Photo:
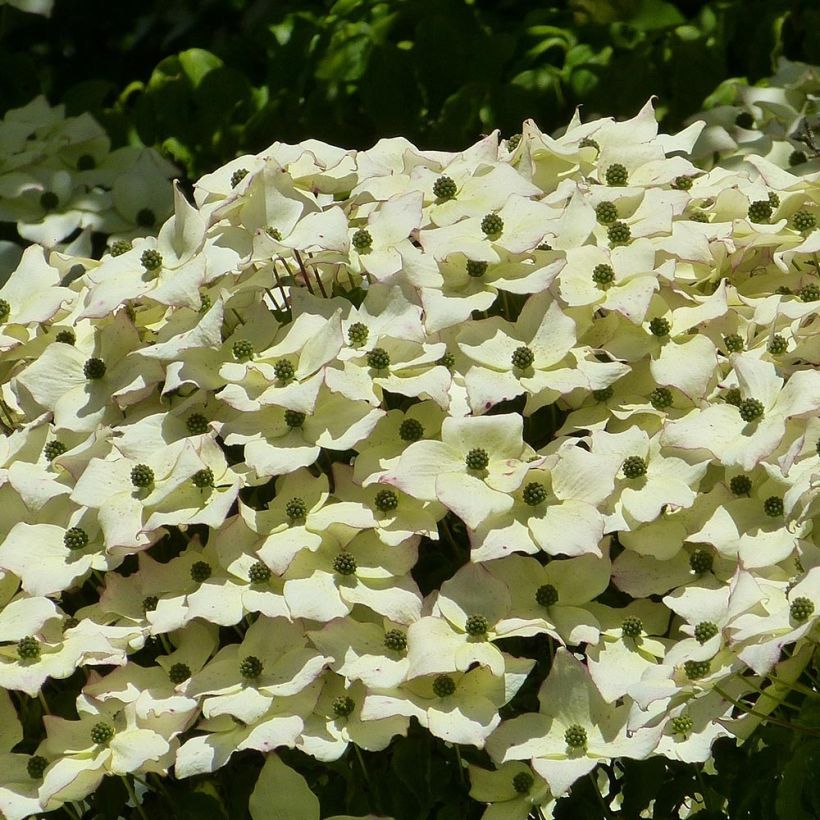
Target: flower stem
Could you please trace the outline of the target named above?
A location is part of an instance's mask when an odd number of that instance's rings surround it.
[[[454,744],[455,753],[456,757],[459,774],[459,779],[461,784],[465,785],[464,769],[463,762],[461,757],[459,745],[458,744]]]
[[[593,772],[589,772],[588,777],[592,785],[593,791],[601,807],[604,817],[608,820],[613,820],[613,816],[611,811],[600,792],[598,785]]]
[[[138,801],[132,781],[128,775],[121,775],[122,778],[125,784],[130,799],[133,803],[142,820],[149,820],[142,806]]]
[[[714,801],[710,797],[707,792],[707,788],[702,774],[701,767],[696,763],[692,763],[696,773],[696,778],[699,785],[706,809],[710,812],[717,810],[717,807],[713,805]]]
[[[820,732],[799,724],[774,718],[764,713],[756,711],[740,701],[736,700],[723,691],[718,685],[713,688],[719,695],[745,713],[759,718],[764,722],[770,723],[776,725],[816,737],[820,737]]]
[[[42,706],[44,714],[49,715],[51,714],[51,712],[45,697],[44,693],[41,688],[38,692],[38,699]]]

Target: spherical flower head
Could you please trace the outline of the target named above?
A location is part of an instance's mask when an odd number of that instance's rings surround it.
[[[183,663],[176,663],[169,669],[168,674],[169,680],[176,685],[180,684],[187,680],[191,677],[191,670],[189,666]]]
[[[49,191],[44,191],[40,197],[40,204],[44,211],[51,211],[55,209],[59,206],[59,198],[56,193]]]
[[[626,167],[620,163],[614,163],[607,168],[605,175],[606,184],[615,187],[621,187],[626,185],[628,180],[628,173]]]
[[[670,722],[670,727],[673,733],[686,736],[691,732],[694,727],[694,720],[687,714],[684,713],[672,718]]]
[[[147,488],[153,485],[155,477],[151,467],[144,464],[137,464],[132,469],[130,474],[131,482],[136,488]]]
[[[76,169],[81,172],[84,171],[93,170],[96,166],[96,159],[90,154],[81,154],[76,163]]]
[[[135,220],[138,226],[146,229],[154,227],[156,223],[156,214],[149,208],[142,208],[137,212]]]
[[[701,549],[695,549],[691,554],[689,560],[690,567],[692,571],[699,575],[704,574],[712,569],[714,560],[713,555],[708,551]]]
[[[345,576],[350,576],[356,573],[357,568],[357,564],[353,555],[346,551],[342,551],[334,558],[333,565],[334,571],[340,575]]]
[[[769,192],[768,196],[768,200],[773,210],[776,210],[780,205],[780,197],[774,192]]]
[[[486,469],[489,463],[489,457],[486,451],[482,448],[472,448],[467,454],[465,458],[465,463],[468,469],[476,471],[480,471]]]
[[[593,138],[589,137],[584,137],[579,144],[579,148],[591,147],[600,152],[600,146],[598,142]]]
[[[34,637],[29,635],[22,638],[18,641],[17,648],[17,654],[21,660],[34,660],[39,659],[41,652],[40,642]]]
[[[239,184],[247,175],[249,173],[247,169],[241,168],[234,171],[231,176],[230,182],[231,188],[236,188]]]
[[[76,341],[76,334],[72,329],[68,328],[59,331],[55,337],[55,342],[66,344],[73,346]]]
[[[816,227],[817,223],[816,217],[809,211],[804,209],[800,209],[793,214],[791,220],[791,228],[802,233],[807,233],[811,231]]]
[[[587,733],[584,727],[578,724],[572,724],[565,732],[565,741],[568,746],[573,749],[580,749],[585,747],[587,743]]]
[[[691,660],[684,663],[684,671],[687,677],[691,680],[698,680],[708,675],[711,670],[711,664],[709,660],[699,661],[695,661]]]
[[[486,236],[497,236],[501,234],[504,228],[504,224],[503,219],[497,214],[492,213],[485,215],[481,222],[481,229]]]
[[[284,419],[287,426],[291,429],[297,429],[303,426],[306,418],[306,414],[302,412],[290,410],[286,410],[284,414]]]
[[[764,405],[760,400],[753,398],[748,398],[741,401],[737,408],[743,421],[750,422],[762,417],[764,413]]]
[[[10,314],[10,305],[8,301],[4,299],[0,298],[0,322],[6,322]]]
[[[710,219],[708,214],[701,210],[696,210],[689,214],[688,219],[691,221],[702,223],[709,223]]]
[[[694,636],[699,643],[703,644],[718,634],[719,630],[715,623],[708,621],[704,621],[696,624],[694,631]]]
[[[89,542],[89,537],[85,530],[79,527],[71,527],[64,533],[64,544],[66,548],[72,551],[83,549]]]
[[[202,314],[206,313],[211,307],[212,305],[211,297],[206,293],[201,293],[200,296],[201,304],[199,309],[199,313]]]
[[[433,691],[436,696],[440,698],[451,696],[456,691],[456,684],[450,676],[443,674],[436,676],[433,682]]]
[[[513,353],[511,357],[511,363],[514,368],[524,370],[532,366],[535,357],[533,352],[529,347],[523,346],[519,346]]]
[[[190,435],[201,435],[207,433],[209,428],[208,423],[208,419],[202,413],[191,413],[186,420],[186,426]]]
[[[63,623],[63,628],[64,632],[69,629],[73,628],[79,625],[80,621],[78,618],[72,616],[66,618]]]
[[[774,518],[782,516],[784,513],[784,506],[782,498],[775,496],[771,496],[766,498],[763,505],[765,514],[770,517]]]
[[[466,619],[465,626],[465,633],[474,637],[485,636],[489,629],[489,624],[488,619],[484,616],[479,614],[477,615],[471,615]]]
[[[142,608],[144,613],[155,611],[158,605],[159,601],[158,596],[152,595],[145,597],[142,602]]]
[[[367,229],[359,228],[353,235],[351,240],[354,248],[360,252],[366,251],[372,247],[372,237],[370,233]]]
[[[608,289],[615,282],[615,272],[611,265],[602,263],[595,266],[592,273],[592,279],[594,283],[599,289],[604,290]]]
[[[806,303],[820,300],[820,286],[814,283],[809,283],[802,287],[799,292],[799,296],[802,302]]]
[[[132,249],[131,241],[122,239],[124,240],[117,240],[110,245],[109,252],[113,258],[126,253]]]
[[[242,677],[250,680],[258,678],[261,674],[263,670],[263,663],[258,657],[251,655],[247,656],[241,661],[239,670]]]
[[[780,334],[774,334],[767,345],[767,351],[773,355],[780,355],[787,351],[788,344],[785,338]]]
[[[657,337],[662,337],[666,336],[670,333],[671,327],[669,320],[662,317],[654,317],[649,324],[649,329],[652,334]]]
[[[544,485],[539,482],[530,482],[523,488],[522,496],[525,503],[530,506],[536,506],[544,502],[547,497],[547,491]]]
[[[693,182],[693,178],[688,175],[681,175],[676,177],[671,186],[677,190],[687,190],[691,189]]]
[[[797,150],[792,151],[788,159],[788,163],[790,167],[793,167],[800,164],[807,162],[807,155],[801,150]]]
[[[276,241],[281,241],[283,237],[281,231],[277,228],[269,225],[266,229],[266,234]]]
[[[366,343],[369,335],[369,329],[363,322],[354,322],[348,329],[348,336],[349,344],[354,347],[360,347]]]
[[[646,475],[648,467],[646,462],[641,456],[629,456],[623,461],[622,470],[625,477],[629,479],[634,479]]]
[[[612,245],[620,245],[627,244],[631,238],[631,231],[629,227],[625,222],[618,221],[609,226],[607,233],[608,239]]]
[[[163,260],[161,255],[156,249],[147,249],[142,254],[140,260],[144,268],[148,271],[154,271],[159,269],[162,265]]]
[[[443,366],[448,369],[452,369],[455,364],[455,356],[448,351],[437,361],[437,365]]]
[[[466,269],[468,275],[473,278],[478,278],[484,275],[488,268],[488,263],[485,261],[467,260]]]
[[[604,402],[610,399],[614,394],[614,388],[610,385],[604,388],[595,390],[592,391],[592,396],[596,401],[600,402]]]
[[[735,117],[735,124],[740,128],[748,130],[754,128],[755,120],[751,113],[747,111],[742,111]]]
[[[456,197],[457,189],[456,183],[448,176],[442,175],[437,178],[433,185],[433,193],[436,198],[440,200],[448,200]]]
[[[285,383],[293,379],[295,375],[295,369],[291,361],[287,359],[280,359],[274,366],[274,374],[279,381]]]
[[[376,347],[369,351],[366,357],[366,360],[369,367],[376,370],[383,370],[388,368],[390,364],[390,357],[386,350],[380,347]]]
[[[667,409],[672,406],[673,400],[673,396],[671,390],[666,387],[659,387],[650,392],[649,401],[655,410],[662,410]]]
[[[545,607],[549,607],[557,603],[559,596],[556,587],[551,584],[543,584],[537,589],[535,595],[535,599],[539,606]]]
[[[730,334],[724,337],[724,344],[728,353],[734,353],[743,351],[744,347],[744,342],[742,338],[739,334]]]
[[[65,453],[68,449],[66,445],[60,441],[55,439],[46,443],[43,450],[45,459],[50,462]]]
[[[105,363],[101,358],[91,357],[84,363],[83,372],[86,379],[93,380],[101,379],[105,375],[106,369]]]
[[[752,481],[747,475],[739,475],[733,477],[730,481],[730,489],[733,494],[737,496],[749,496],[752,488]]]
[[[639,638],[643,631],[642,619],[632,616],[627,616],[622,623],[622,637],[635,638]]]
[[[808,620],[814,612],[815,608],[814,603],[807,597],[800,596],[796,598],[791,602],[790,609],[790,617],[797,622],[802,623]]]
[[[518,133],[513,135],[507,139],[507,145],[508,151],[513,152],[518,146],[522,138],[522,134]]]
[[[394,510],[397,508],[399,501],[397,494],[393,490],[386,489],[378,491],[374,499],[374,505],[379,512],[386,513]]]
[[[784,285],[780,285],[775,289],[775,293],[782,296],[787,296],[792,295],[792,291],[789,287]]]
[[[307,508],[303,499],[299,497],[293,497],[286,503],[285,510],[287,516],[291,522],[305,518],[307,513]]]
[[[192,566],[190,571],[191,579],[198,583],[201,583],[209,579],[212,574],[212,567],[207,561],[197,561]]]
[[[38,779],[42,778],[44,772],[48,765],[48,760],[44,757],[39,755],[35,755],[30,757],[27,763],[27,774],[33,779]]]
[[[232,352],[235,359],[240,362],[248,361],[252,359],[254,355],[254,348],[251,341],[243,339],[239,339],[234,342],[232,346]]]
[[[335,697],[332,703],[332,708],[334,713],[337,718],[344,718],[349,716],[355,710],[355,703],[353,699],[345,695]]]
[[[210,468],[203,468],[195,473],[192,477],[192,481],[195,487],[202,489],[213,487],[215,478],[213,472]]]
[[[519,794],[523,795],[529,793],[534,783],[534,777],[528,772],[519,772],[513,779],[512,784],[515,791]]]
[[[249,579],[251,583],[261,584],[266,583],[270,580],[272,573],[269,567],[261,561],[257,561],[249,568],[248,573]]]
[[[757,223],[764,223],[768,221],[772,213],[772,208],[771,203],[767,200],[753,201],[749,207],[747,216],[749,221]]]
[[[90,738],[93,743],[100,745],[108,743],[113,737],[115,733],[114,728],[108,724],[102,721],[95,724],[90,731]]]
[[[399,435],[402,441],[409,442],[414,442],[420,440],[424,434],[424,429],[422,424],[414,418],[406,418],[401,423],[399,429]]]
[[[597,221],[602,224],[609,224],[618,220],[618,213],[616,205],[610,201],[603,201],[596,206],[595,210]]]
[[[405,633],[397,629],[393,629],[385,632],[384,642],[384,646],[391,651],[400,652],[404,652],[407,647],[407,638]]]

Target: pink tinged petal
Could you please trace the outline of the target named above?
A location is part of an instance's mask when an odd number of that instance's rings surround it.
[[[763,403],[766,409],[772,408],[784,384],[784,379],[778,376],[774,364],[750,356],[737,354],[732,358],[732,363],[744,395],[754,397]]]
[[[496,245],[514,254],[529,252],[541,241],[545,233],[545,224],[555,213],[553,209],[541,202],[535,201],[513,194],[507,201],[501,212],[505,227],[500,237],[494,241]]]
[[[485,413],[498,403],[515,398],[525,392],[525,385],[510,372],[501,372],[477,366],[471,366],[467,372],[464,379],[472,412],[478,415]]]
[[[280,747],[294,747],[300,734],[304,728],[304,719],[298,715],[274,715],[269,719],[258,722],[250,731],[246,731],[246,738],[237,745],[238,750],[253,749],[264,752],[269,752]]]
[[[233,731],[214,733],[192,738],[181,745],[176,754],[175,765],[175,776],[181,779],[201,774],[213,772],[225,765],[230,759],[233,753],[238,750],[237,741],[246,733],[238,729]]]
[[[693,399],[702,398],[706,393],[713,376],[717,362],[716,350],[712,341],[705,336],[694,336],[681,343],[673,341],[663,346],[658,356],[650,361],[650,371],[656,382],[661,385],[672,385]]]
[[[292,440],[293,446],[284,446],[282,439],[273,439],[277,443],[271,444],[268,440],[262,439],[249,442],[245,444],[244,455],[246,464],[254,470],[259,477],[279,476],[313,464],[319,456],[321,447],[308,444],[301,440]]]
[[[578,556],[587,553],[602,556],[599,544],[603,537],[604,527],[604,518],[595,507],[582,501],[570,500],[548,506],[543,516],[528,518],[528,526],[534,540],[542,550],[552,555],[559,554]]]
[[[140,729],[134,728],[120,734],[115,734],[109,746],[112,752],[110,765],[112,773],[123,774],[136,771],[148,762],[158,760],[169,751],[170,745],[169,741],[157,733],[148,729]]]
[[[620,465],[617,458],[590,453],[577,445],[561,448],[556,466],[551,471],[553,493],[561,500],[577,499],[598,505],[605,500],[613,490],[615,477]]]
[[[551,220],[548,231],[555,236],[549,243],[557,250],[567,250],[584,245],[597,224],[594,210],[581,192],[577,191],[573,196],[569,203],[563,210],[557,219]]]
[[[436,498],[464,521],[469,528],[474,529],[491,516],[503,514],[513,507],[513,496],[492,489],[482,480],[473,476],[459,473],[448,473],[439,476],[435,481]]]
[[[785,417],[790,417],[816,411],[820,406],[820,373],[816,370],[799,370],[792,373],[775,402],[772,411]]]
[[[471,534],[471,560],[475,562],[488,561],[510,555],[517,552],[532,554],[537,553],[539,548],[533,541],[525,524],[517,519],[504,516],[488,519]]]
[[[368,228],[373,238],[375,244],[393,245],[400,241],[408,238],[412,232],[420,227],[422,222],[422,213],[423,195],[421,191],[412,191],[392,197],[381,206],[368,220]]]
[[[461,253],[473,260],[494,263],[500,261],[499,253],[486,238],[480,229],[480,217],[475,217],[462,220],[449,226],[423,230],[419,231],[419,240],[425,253],[440,261],[455,253]]]
[[[34,512],[43,508],[47,502],[58,496],[69,494],[71,490],[57,477],[51,474],[41,466],[22,461],[11,462],[7,474],[8,482],[28,509]]]
[[[659,289],[657,277],[646,275],[637,277],[622,284],[618,284],[606,293],[602,306],[607,309],[621,314],[635,325],[640,324],[645,320],[653,295]]]

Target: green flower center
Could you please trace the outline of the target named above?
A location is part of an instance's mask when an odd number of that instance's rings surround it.
[[[6,322],[10,314],[10,310],[11,310],[9,302],[7,300],[0,298],[0,322]]]
[[[531,482],[524,486],[522,495],[524,502],[530,506],[536,506],[544,502],[547,497],[547,491],[545,485],[539,482]]]
[[[629,479],[634,479],[646,475],[648,468],[646,461],[642,457],[636,456],[629,456],[623,461],[622,470],[625,477]]]
[[[254,355],[254,346],[249,340],[239,339],[234,342],[232,346],[232,352],[235,359],[241,362],[248,361],[252,359]]]
[[[383,513],[386,513],[396,509],[399,502],[398,496],[393,490],[385,489],[380,491],[375,495],[374,504],[377,510]]]
[[[302,427],[306,418],[306,414],[301,412],[290,410],[285,410],[284,415],[284,419],[287,426],[291,429],[297,429]]]
[[[684,713],[671,719],[670,724],[673,733],[683,735],[688,735],[692,730],[694,726],[694,721],[689,715]]]
[[[285,510],[287,516],[291,522],[305,518],[307,513],[307,508],[303,499],[299,497],[292,498],[286,503]]]
[[[60,441],[55,439],[46,443],[43,450],[44,456],[47,461],[51,462],[56,458],[65,453],[68,449],[66,445]]]
[[[512,366],[517,369],[524,370],[532,366],[534,359],[534,353],[528,346],[519,346],[513,353],[511,357]]]
[[[446,352],[437,362],[438,365],[446,367],[448,369],[452,369],[455,364],[455,357],[451,352]]]
[[[259,677],[263,670],[263,663],[258,657],[251,655],[252,656],[247,656],[241,661],[239,670],[242,677],[246,679],[255,679]]]
[[[695,549],[690,555],[689,562],[691,570],[699,575],[704,574],[712,569],[714,561],[713,555],[708,551],[701,549]]]
[[[559,596],[556,587],[551,584],[543,584],[537,589],[535,595],[535,599],[538,604],[543,607],[550,607],[558,602]]]
[[[440,200],[447,200],[455,198],[457,191],[456,183],[449,176],[443,175],[437,178],[433,185],[433,193],[436,198]]]
[[[615,280],[615,272],[611,265],[602,263],[595,266],[592,273],[592,279],[594,283],[599,289],[604,290],[608,289]]]
[[[190,435],[201,435],[207,433],[209,429],[209,423],[207,418],[203,414],[197,413],[191,413],[186,420],[186,426]]]
[[[684,671],[687,677],[691,680],[698,680],[708,675],[711,670],[711,664],[709,660],[701,661],[695,661],[691,660],[684,663]]]
[[[587,733],[584,727],[583,727],[578,724],[572,724],[565,732],[565,743],[571,748],[576,749],[580,749],[585,747],[587,743]]]
[[[90,358],[84,363],[83,372],[86,379],[93,380],[101,379],[106,374],[106,366],[103,360],[99,358]]]
[[[354,557],[348,552],[342,551],[334,558],[333,565],[334,571],[340,575],[345,576],[351,576],[357,571],[357,563]]]
[[[115,733],[113,727],[102,721],[95,724],[90,731],[90,738],[93,743],[100,745],[108,743],[113,737]]]
[[[89,542],[89,537],[86,531],[79,527],[71,527],[64,533],[64,544],[66,548],[72,551],[83,549]]]
[[[348,329],[348,338],[350,346],[358,347],[364,345],[367,341],[369,334],[369,329],[363,322],[353,322]]]
[[[197,561],[192,566],[190,572],[191,577],[196,583],[201,583],[209,579],[212,574],[212,567],[207,561]]]
[[[792,228],[802,233],[807,233],[811,231],[816,227],[817,223],[816,217],[812,213],[804,209],[800,209],[792,215],[791,224]]]
[[[236,188],[239,184],[248,174],[248,170],[244,168],[241,168],[234,171],[231,176],[230,180],[230,184],[231,188]]]
[[[465,625],[465,632],[474,637],[482,636],[486,635],[489,629],[489,623],[487,618],[482,615],[470,615],[467,619]]]
[[[767,223],[772,214],[772,204],[767,200],[753,201],[748,208],[747,217],[750,222],[759,223]]]
[[[666,387],[657,387],[649,394],[649,403],[657,410],[665,410],[672,406],[673,402],[673,395],[670,389]]]
[[[534,778],[529,772],[521,772],[513,777],[512,785],[516,792],[523,795],[529,793],[534,783]]]
[[[116,240],[110,245],[109,252],[113,258],[126,253],[132,249],[132,243],[128,240]]]
[[[739,334],[730,334],[724,337],[724,343],[728,353],[742,352],[744,348],[744,342],[742,338]]]
[[[250,582],[259,584],[266,583],[270,580],[272,573],[269,567],[260,561],[256,561],[248,570],[248,574]]]
[[[365,251],[371,248],[373,240],[371,235],[367,229],[362,228],[355,231],[352,237],[352,244],[355,249],[360,252]]]
[[[486,469],[489,463],[489,457],[486,451],[482,448],[475,448],[466,453],[465,462],[468,469],[476,471],[480,471]]]
[[[767,345],[767,351],[773,355],[780,355],[786,351],[788,347],[788,343],[782,335],[778,334],[774,334]]]
[[[407,647],[407,638],[405,633],[396,629],[386,631],[384,639],[384,644],[386,648],[396,652],[404,652]]]
[[[764,511],[767,516],[772,517],[781,517],[784,513],[784,506],[783,499],[776,496],[770,496],[764,500]]]
[[[76,341],[76,333],[71,329],[62,329],[56,334],[55,339],[56,342],[66,344],[73,346]]]
[[[579,143],[579,148],[585,148],[589,147],[593,148],[600,153],[600,147],[598,142],[594,139],[590,137],[584,137]]]
[[[642,619],[628,615],[622,622],[622,636],[635,639],[640,636],[643,631]]]
[[[17,654],[21,660],[32,660],[39,659],[41,652],[40,642],[34,636],[25,636],[18,641],[17,648]]]
[[[614,394],[614,389],[611,385],[604,388],[595,390],[592,391],[592,395],[595,400],[599,402],[604,402],[610,399]]]
[[[741,401],[738,407],[739,413],[743,421],[750,422],[756,419],[761,418],[764,414],[764,406],[762,402],[754,398],[748,398]]]
[[[382,370],[387,369],[390,365],[390,357],[386,350],[380,347],[375,347],[366,355],[366,360],[369,367],[375,370]]]
[[[48,765],[48,762],[46,758],[38,755],[33,755],[27,762],[27,774],[33,779],[40,779]]]
[[[614,163],[608,167],[605,173],[605,178],[607,185],[615,187],[626,186],[628,179],[628,173],[626,167],[620,163]]]
[[[287,359],[280,359],[274,366],[274,373],[277,379],[281,382],[288,382],[294,378],[295,374],[295,369],[291,361]]]
[[[355,710],[355,703],[353,699],[344,695],[336,697],[333,701],[332,706],[333,711],[337,718],[341,718],[348,717]]]
[[[616,205],[610,201],[603,201],[596,206],[595,210],[597,221],[602,224],[609,224],[618,220],[618,213]]]
[[[468,260],[466,264],[466,270],[468,275],[474,278],[478,278],[484,275],[488,268],[488,263],[485,261]]]
[[[690,190],[693,184],[693,180],[691,176],[685,175],[680,176],[676,177],[672,184],[672,187],[678,190]]]
[[[163,260],[162,256],[156,249],[147,249],[142,254],[140,259],[141,263],[146,270],[151,271],[157,270],[162,266]]]
[[[810,282],[802,287],[799,292],[799,296],[802,302],[806,303],[820,300],[820,286]]]
[[[155,611],[158,605],[159,600],[158,596],[153,595],[144,597],[142,603],[142,608],[144,613]]]
[[[187,680],[191,677],[191,670],[188,665],[181,663],[176,663],[169,668],[168,676],[171,682],[176,685],[180,684]]]
[[[143,464],[137,464],[132,469],[130,474],[131,482],[136,488],[146,488],[153,485],[155,477],[153,470],[150,466]]]
[[[215,478],[213,472],[210,468],[203,468],[195,473],[192,477],[192,482],[196,487],[201,489],[213,487]]]
[[[406,442],[414,442],[420,440],[424,434],[424,429],[421,423],[415,419],[411,418],[406,418],[401,423],[399,429],[399,435],[402,440]]]
[[[800,596],[794,599],[790,606],[790,614],[791,618],[800,623],[807,621],[814,613],[815,607],[814,603],[807,597]]]
[[[434,694],[440,698],[451,696],[456,691],[456,684],[450,676],[442,674],[437,676],[434,680],[432,685]]]
[[[489,237],[499,236],[503,232],[504,226],[503,219],[497,214],[492,213],[485,215],[481,222],[481,229],[483,233]]]
[[[670,333],[671,327],[669,320],[662,317],[654,317],[649,324],[649,329],[652,334],[657,337],[662,337],[666,336]]]
[[[715,623],[708,621],[704,621],[696,624],[694,631],[694,636],[699,643],[703,644],[718,634],[719,630]]]
[[[281,231],[277,228],[269,225],[266,229],[266,234],[276,241],[282,241],[282,235]]]
[[[749,496],[752,488],[752,481],[747,475],[739,475],[733,477],[730,481],[730,489],[733,494],[737,496]]]

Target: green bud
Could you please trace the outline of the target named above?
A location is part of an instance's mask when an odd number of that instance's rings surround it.
[[[440,698],[451,696],[456,691],[456,684],[450,676],[442,674],[437,676],[433,682],[433,691],[436,696]]]
[[[764,511],[767,516],[772,517],[781,517],[784,513],[784,506],[783,499],[776,496],[770,496],[764,500]]]
[[[534,783],[534,777],[528,772],[521,772],[514,776],[512,783],[514,790],[519,794],[528,794]]]
[[[565,742],[570,748],[579,749],[586,747],[587,741],[587,732],[580,724],[573,724],[565,731]]]
[[[35,755],[30,757],[27,763],[27,772],[29,777],[36,780],[42,778],[44,772],[48,765],[48,761],[44,756]]]
[[[68,328],[59,331],[55,337],[55,342],[66,344],[73,346],[76,341],[76,334],[72,329]]]
[[[168,677],[173,684],[178,685],[189,679],[191,676],[191,669],[185,663],[176,663],[168,670]]]
[[[113,258],[126,253],[132,249],[132,243],[128,240],[117,240],[113,242],[109,248],[109,253]]]
[[[407,638],[405,633],[396,629],[385,632],[384,644],[387,649],[397,652],[404,652],[407,647]]]
[[[159,600],[158,596],[152,595],[144,598],[142,602],[142,607],[144,614],[150,612],[155,611],[158,605]]]
[[[455,356],[448,351],[437,361],[438,365],[446,367],[448,369],[452,369],[455,364]]]
[[[337,697],[333,700],[332,707],[333,711],[337,718],[344,718],[352,714],[355,708],[355,703],[351,697],[342,695]]]
[[[597,221],[602,224],[609,224],[618,220],[618,213],[616,205],[610,201],[603,201],[596,206],[595,210]]]
[[[694,636],[699,643],[703,644],[719,633],[719,628],[712,622],[708,621],[704,621],[696,624],[694,631]]]
[[[649,401],[655,410],[665,410],[672,406],[673,402],[673,395],[670,389],[666,387],[659,387],[650,392]]]
[[[286,504],[285,511],[292,524],[295,521],[306,518],[307,512],[307,508],[303,499],[299,497],[293,497]]]
[[[793,167],[800,164],[807,162],[807,156],[804,151],[798,150],[793,150],[788,159],[788,163],[790,167]]]
[[[691,680],[697,680],[707,676],[711,670],[711,665],[710,661],[690,661],[692,660],[684,662],[684,671],[687,677]]]
[[[258,678],[262,674],[263,668],[263,662],[256,656],[251,655],[246,657],[241,661],[239,670],[241,676],[246,679],[251,680]]]
[[[507,139],[507,145],[508,151],[513,152],[518,146],[522,138],[522,134],[516,134]]]
[[[594,148],[596,151],[600,152],[600,147],[598,142],[594,139],[590,137],[584,137],[579,143],[579,148],[583,148],[590,147]]]
[[[522,495],[524,502],[530,506],[536,506],[546,501],[547,495],[547,491],[544,485],[539,482],[530,482],[524,487]]]
[[[286,383],[292,380],[295,375],[295,368],[291,361],[287,359],[281,359],[276,362],[273,369],[276,377],[280,382]]]
[[[772,208],[771,203],[767,200],[753,201],[749,207],[747,216],[749,221],[757,223],[767,223],[772,214]]]
[[[815,609],[814,603],[809,598],[801,596],[794,599],[790,606],[790,614],[791,618],[800,623],[807,621],[812,615]]]
[[[357,563],[354,557],[348,552],[342,550],[335,558],[333,562],[333,568],[336,573],[343,576],[350,576],[356,573],[357,567]]]
[[[693,182],[693,177],[686,175],[681,175],[676,177],[672,184],[672,188],[679,190],[687,190],[691,189]]]
[[[699,575],[704,574],[712,569],[714,560],[713,555],[708,551],[701,549],[695,549],[691,554],[689,560],[690,567],[692,571]]]
[[[89,542],[89,537],[86,531],[79,527],[72,527],[66,530],[63,540],[66,548],[71,551],[76,551],[85,548]]]
[[[41,652],[40,642],[34,637],[29,635],[22,638],[18,641],[17,648],[17,654],[21,660],[36,660],[40,658]]]
[[[195,487],[202,489],[213,487],[215,478],[213,472],[210,468],[203,468],[195,473],[192,477],[192,481]]]
[[[743,351],[744,347],[744,342],[742,338],[739,334],[730,334],[724,337],[724,344],[728,353],[734,353]]]
[[[272,573],[269,567],[260,561],[257,561],[249,568],[248,573],[250,582],[260,584],[266,583],[270,580]]]
[[[683,713],[681,715],[674,717],[670,720],[670,727],[673,733],[686,736],[691,732],[694,727],[694,722],[688,714]]]
[[[230,181],[231,188],[236,188],[248,174],[248,170],[244,168],[241,168],[234,171],[231,176]]]
[[[201,435],[207,433],[209,429],[209,423],[207,417],[200,413],[191,413],[186,420],[186,426],[190,435]]]
[[[440,200],[448,200],[456,197],[457,187],[454,181],[448,176],[442,175],[436,179],[433,185],[433,193],[436,198]]]
[[[809,283],[802,287],[799,292],[799,296],[802,302],[806,303],[820,300],[820,287],[814,283]]]
[[[504,223],[502,218],[497,214],[492,213],[485,215],[481,222],[481,229],[483,233],[489,237],[495,237],[501,234],[504,228]]]
[[[489,623],[487,618],[482,615],[472,615],[467,618],[465,625],[465,632],[469,635],[474,637],[485,636],[489,629]]]
[[[387,369],[390,365],[390,357],[386,350],[380,347],[375,347],[366,355],[366,360],[369,367],[375,370],[382,370]]]
[[[592,273],[592,279],[594,283],[599,289],[604,290],[608,289],[615,282],[615,272],[611,265],[602,263],[595,266]]]
[[[625,222],[618,221],[609,226],[607,233],[608,239],[612,245],[620,245],[627,244],[631,238],[631,231],[629,227]]]
[[[402,440],[406,442],[414,442],[420,440],[424,434],[424,429],[420,422],[412,418],[405,418],[401,423],[399,429],[399,435]]]
[[[266,232],[270,237],[276,241],[281,241],[283,237],[281,232],[278,228],[270,226],[266,228]]]
[[[769,192],[768,197],[768,201],[774,211],[780,206],[780,198],[777,194],[773,192]]]
[[[131,482],[136,488],[146,488],[153,485],[155,477],[151,467],[144,464],[137,464],[132,469],[130,474]]]
[[[202,583],[210,578],[212,574],[212,567],[207,561],[196,561],[191,568],[190,573],[192,580],[198,583]]]
[[[780,355],[786,352],[788,344],[785,338],[780,334],[774,334],[771,338],[767,346],[767,351],[773,355]]]
[[[349,344],[354,347],[360,347],[366,343],[369,335],[369,330],[367,326],[360,322],[354,322],[348,329],[348,336]]]
[[[99,358],[89,358],[84,364],[83,370],[85,378],[92,380],[101,379],[105,374],[107,369],[104,361]]]
[[[627,479],[634,479],[646,475],[648,467],[646,461],[642,457],[636,456],[629,456],[624,461],[622,467],[624,475]]]
[[[710,219],[708,214],[703,211],[692,211],[688,216],[689,221],[693,221],[701,223],[709,223]]]
[[[466,270],[468,275],[474,278],[478,278],[484,275],[488,268],[488,263],[485,261],[468,260],[466,264]]]
[[[469,451],[465,458],[465,462],[468,469],[478,471],[486,469],[489,463],[489,457],[486,451],[482,448],[474,448]]]
[[[97,722],[92,728],[90,732],[90,738],[93,743],[100,745],[108,743],[114,736],[115,732],[112,726],[104,722]]]
[[[232,351],[234,358],[238,361],[243,362],[251,360],[254,355],[254,349],[253,345],[249,340],[239,339],[234,342],[232,346]]]
[[[154,271],[159,269],[163,263],[162,255],[156,249],[147,249],[142,254],[140,260],[144,268],[148,271]]]
[[[817,220],[813,213],[802,208],[793,214],[791,220],[791,228],[802,233],[807,233],[813,230],[817,224]]]
[[[764,406],[761,401],[754,398],[748,398],[741,401],[738,409],[741,417],[744,421],[749,422],[762,417],[764,414]]]
[[[0,322],[5,322],[7,321],[11,311],[9,302],[7,300],[0,298]]]
[[[752,488],[752,481],[747,475],[739,475],[733,477],[730,481],[730,489],[733,494],[737,496],[749,496]]]
[[[649,329],[651,333],[657,337],[663,337],[668,335],[671,329],[671,325],[668,319],[660,317],[654,317],[649,324]]]
[[[354,233],[352,237],[352,244],[355,249],[360,252],[368,250],[372,247],[372,237],[368,230],[361,228]]]
[[[303,426],[306,418],[306,414],[298,411],[289,410],[285,410],[284,415],[284,419],[287,426],[291,429],[298,429]]]
[[[50,462],[63,454],[68,450],[67,446],[60,441],[55,439],[46,443],[43,450],[45,459]]]
[[[633,616],[627,616],[622,623],[622,637],[639,638],[643,631],[643,625],[641,619]]]
[[[556,587],[550,584],[541,585],[536,591],[535,599],[539,606],[545,607],[549,607],[557,603],[559,596]]]
[[[628,173],[626,167],[620,163],[614,163],[608,167],[605,173],[605,178],[607,185],[615,187],[621,187],[626,185],[628,180]]]
[[[377,510],[383,513],[387,513],[396,509],[398,505],[399,501],[398,495],[392,490],[388,489],[384,489],[376,493],[374,500],[374,504]]]
[[[524,370],[532,366],[535,357],[533,352],[528,346],[519,346],[513,353],[511,357],[511,362],[513,367],[522,370]]]

